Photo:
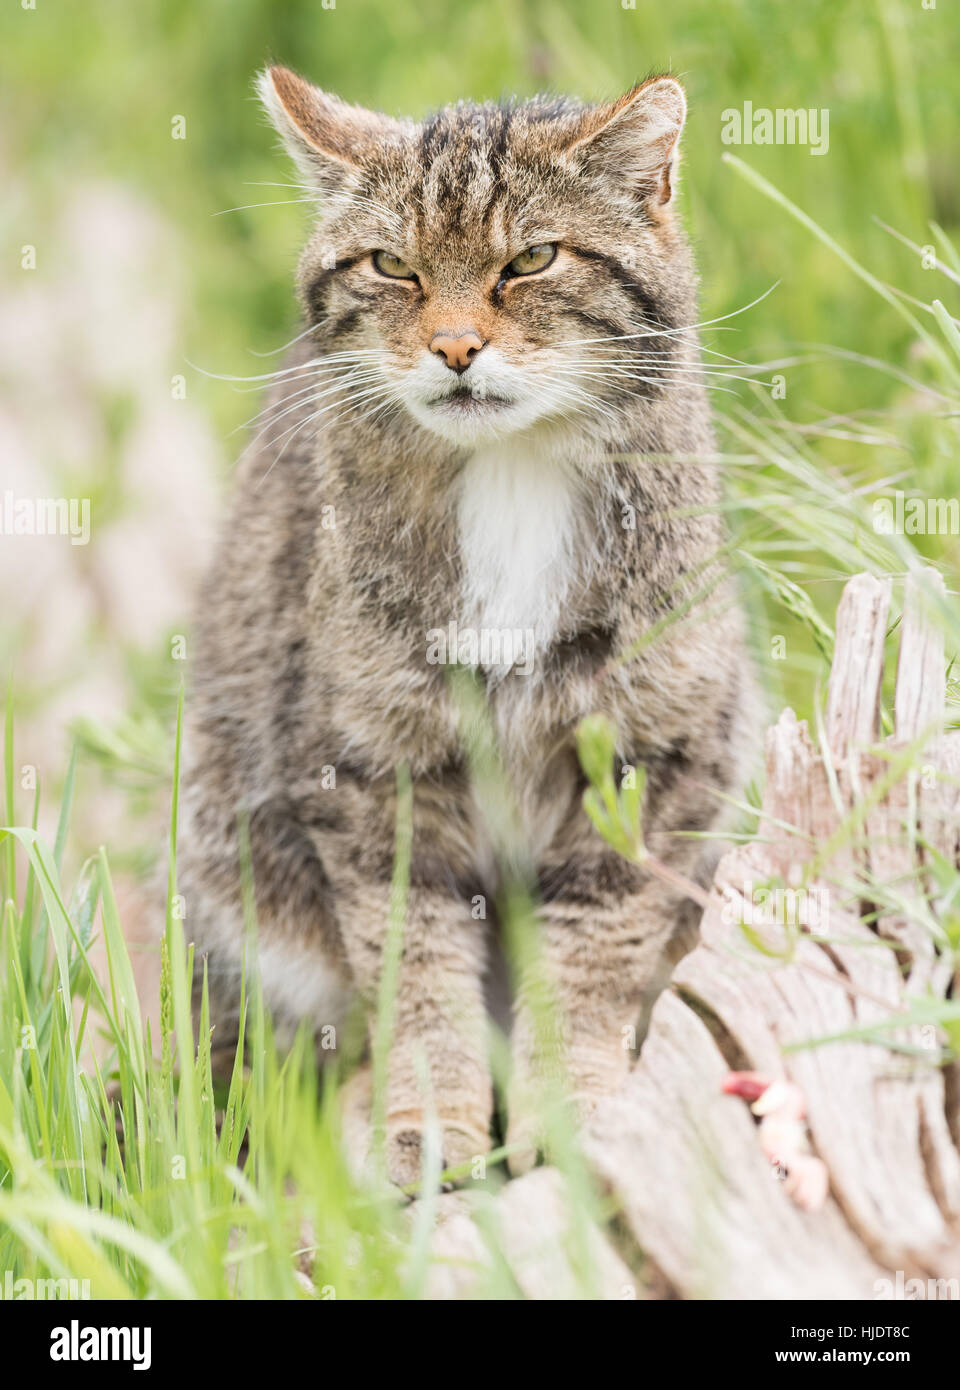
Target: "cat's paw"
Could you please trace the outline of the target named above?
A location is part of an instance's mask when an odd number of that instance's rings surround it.
[[[550,1093],[536,1072],[525,1066],[522,1071],[515,1072],[512,1084],[508,1093],[506,1143],[508,1168],[512,1176],[517,1177],[527,1173],[542,1158],[549,1158],[549,1136],[558,1123],[570,1123],[565,1112],[567,1108],[555,1086]]]
[[[562,1087],[556,1074],[548,1087],[535,1070],[527,1065],[516,1074],[508,1100],[508,1124],[506,1137],[508,1169],[513,1176],[520,1176],[529,1171],[542,1156],[550,1160],[551,1139],[572,1134],[582,1128],[600,1101],[617,1090],[626,1076],[621,1059],[614,1054],[612,1061],[604,1057],[602,1066],[597,1053],[592,1049],[571,1054],[567,1060],[566,1087]]]
[[[386,1165],[389,1180],[401,1188],[415,1187],[422,1181],[427,1153],[430,1130],[422,1114],[407,1114],[400,1116],[389,1116],[386,1129]],[[435,1123],[435,1130],[440,1142],[439,1168],[442,1173],[452,1169],[471,1169],[491,1148],[489,1125],[440,1116]],[[462,1176],[471,1176],[468,1170]]]
[[[551,1134],[562,1130],[568,1135],[582,1128],[602,1097],[598,1092],[580,1092],[553,1104],[552,1116],[541,1106],[526,1104],[511,1109],[506,1138],[507,1148],[514,1151],[507,1154],[507,1163],[511,1176],[518,1177],[526,1173],[542,1158],[550,1161]]]
[[[506,1135],[507,1159],[508,1170],[513,1177],[519,1177],[531,1170],[545,1153],[546,1141],[539,1115],[532,1111],[520,1111],[515,1114],[511,1111]]]

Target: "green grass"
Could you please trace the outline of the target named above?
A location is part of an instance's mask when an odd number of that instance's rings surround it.
[[[88,1279],[93,1298],[401,1299],[422,1297],[431,1264],[429,1241],[437,1182],[454,1178],[473,1190],[478,1228],[489,1243],[489,1261],[476,1266],[478,1297],[517,1298],[518,1289],[499,1254],[493,1200],[504,1180],[504,1148],[489,1155],[483,1175],[425,1166],[417,1218],[408,1219],[405,1196],[386,1182],[379,1163],[361,1180],[348,1169],[341,1132],[337,1066],[326,1068],[320,1084],[312,1039],[301,1031],[289,1053],[278,1056],[252,968],[230,1085],[218,1092],[211,1073],[211,1035],[205,985],[199,1019],[191,1020],[192,955],[178,906],[176,862],[180,722],[178,718],[170,828],[166,926],[162,948],[160,1037],[145,1027],[104,850],[85,863],[71,895],[61,885],[61,863],[70,814],[72,768],[53,852],[30,826],[0,830],[4,911],[0,933],[0,1265],[16,1279]],[[374,1135],[382,1137],[383,1105],[409,866],[410,778],[401,772],[391,930],[374,1038]],[[545,1119],[553,1161],[565,1174],[574,1198],[567,1241],[584,1298],[595,1289],[586,1240],[587,1223],[599,1212],[560,1102]],[[8,703],[4,761],[8,821],[15,821],[13,709]],[[106,977],[90,961],[99,939],[105,951]],[[249,959],[256,958],[256,929],[250,917]]]

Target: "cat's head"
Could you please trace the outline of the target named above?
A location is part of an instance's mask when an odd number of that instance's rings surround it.
[[[688,253],[673,216],[677,147],[685,116],[685,94],[673,77],[652,78],[609,105],[591,107],[546,97],[507,106],[457,104],[416,125],[345,104],[280,66],[261,75],[260,94],[299,171],[306,197],[317,199],[321,217],[300,266],[300,291],[333,386],[344,383],[335,400],[358,417],[403,408],[423,427],[456,444],[473,444],[562,420],[599,429],[680,381],[677,357],[693,315],[693,285]]]

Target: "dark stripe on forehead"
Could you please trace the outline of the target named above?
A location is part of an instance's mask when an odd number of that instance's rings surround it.
[[[508,146],[508,139],[514,114],[510,107],[498,107],[487,122],[489,146],[488,156],[491,170],[496,178],[501,177]]]
[[[422,165],[427,166],[436,156],[439,150],[447,143],[444,118],[442,113],[437,113],[426,120],[423,124],[421,131],[419,150],[419,158]]]
[[[495,209],[502,202],[506,191],[504,167],[506,162],[509,135],[514,113],[510,107],[500,107],[491,112],[487,124],[487,157],[493,183],[490,195],[481,215],[480,230],[484,234],[489,230]]]
[[[479,229],[482,234],[486,235],[489,231],[495,210],[504,200],[505,189],[500,183],[495,183],[481,215]]]
[[[440,173],[436,185],[436,200],[439,208],[449,215],[457,215],[462,207],[462,198],[463,188],[454,176],[454,169],[452,161],[448,159],[440,168]]]
[[[405,207],[413,209],[414,225],[415,234],[418,239],[422,238],[425,229],[424,180],[421,172],[406,194],[404,199]]]

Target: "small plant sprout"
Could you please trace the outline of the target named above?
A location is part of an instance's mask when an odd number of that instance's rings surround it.
[[[581,766],[590,783],[583,796],[583,805],[591,821],[604,840],[622,856],[673,887],[703,907],[707,906],[708,896],[699,885],[653,856],[643,841],[642,811],[647,777],[646,767],[636,766],[633,775],[623,778],[619,789],[615,779],[617,733],[612,721],[606,715],[594,714],[583,719],[577,729],[577,748]]]

